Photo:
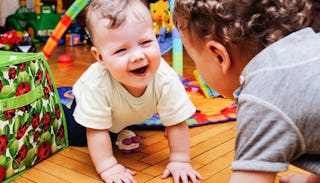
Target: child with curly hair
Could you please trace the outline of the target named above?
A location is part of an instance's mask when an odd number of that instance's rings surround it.
[[[311,175],[300,175],[282,177],[281,182],[297,182],[320,183],[320,104],[320,35],[310,28],[312,15],[311,14],[312,2],[307,0],[296,0],[292,1],[274,0],[176,0],[173,15],[174,22],[180,32],[185,48],[195,63],[206,83],[221,95],[235,100],[238,106],[237,119],[237,134],[235,148],[235,156],[231,166],[233,172],[230,179],[231,183],[251,182],[256,183],[270,183],[274,181],[277,172],[286,171],[290,163],[309,171]]]

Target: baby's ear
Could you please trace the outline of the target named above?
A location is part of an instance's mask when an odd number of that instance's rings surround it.
[[[206,45],[206,49],[210,52],[215,59],[213,60],[219,63],[224,74],[226,74],[229,70],[231,66],[231,64],[229,54],[225,46],[218,42],[213,40],[209,40]]]
[[[91,52],[92,54],[95,58],[100,64],[104,65],[103,58],[99,51],[96,47],[91,47]]]

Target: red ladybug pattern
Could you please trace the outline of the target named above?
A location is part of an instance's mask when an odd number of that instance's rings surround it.
[[[59,98],[58,93],[55,93],[55,87],[52,81],[48,66],[42,54],[39,54],[38,58],[29,60],[18,59],[24,62],[6,66],[1,66],[0,75],[0,88],[2,99],[9,98],[8,103],[0,104],[4,111],[0,112],[0,122],[1,126],[0,135],[0,155],[4,158],[0,162],[0,182],[7,180],[6,171],[18,173],[30,167],[47,158],[57,151],[67,146],[65,135],[64,117],[59,104]],[[0,58],[5,59],[2,56],[0,51]],[[38,92],[40,88],[40,93]]]
[[[18,140],[23,137],[27,129],[27,125],[25,122],[19,129],[17,133],[17,135],[16,139]]]
[[[65,126],[61,125],[58,130],[57,137],[60,141],[61,140],[64,138],[64,127]]]
[[[44,142],[40,145],[37,155],[37,162],[39,162],[47,158],[51,155],[51,144],[47,141],[48,142]]]
[[[25,69],[27,65],[27,62],[22,62],[24,63],[21,63],[17,65],[20,71],[26,70]]]
[[[6,169],[2,166],[0,166],[0,181],[1,183],[4,179],[5,181],[6,173]]]
[[[57,119],[60,119],[61,115],[60,108],[59,109],[59,104],[56,104],[55,107],[55,115]]]
[[[18,86],[16,92],[16,94],[14,95],[18,96],[22,95],[31,91],[31,88],[29,83],[25,82],[21,82]]]
[[[4,111],[4,113],[3,114],[6,119],[12,119],[15,115],[15,111],[17,110],[14,109],[9,110]]]
[[[23,145],[19,150],[16,156],[16,159],[18,163],[20,163],[25,159],[28,152],[28,147],[25,145]]]
[[[39,113],[34,113],[32,118],[31,121],[31,125],[33,129],[36,129],[39,125],[40,121],[40,117]]]
[[[38,70],[36,73],[35,79],[37,82],[37,84],[41,84],[43,76],[43,72],[42,74],[41,70]]]
[[[11,69],[10,67],[8,73],[9,79],[15,79],[16,77],[16,68],[11,67]]]
[[[49,129],[51,121],[51,117],[49,112],[47,112],[43,117],[41,121],[42,125],[42,129],[45,131],[47,131]]]
[[[0,155],[2,155],[6,150],[8,146],[7,147],[8,143],[8,137],[5,135],[1,135],[0,138]]]
[[[40,135],[40,131],[35,131],[33,138],[33,140],[34,142],[38,142]]]
[[[48,88],[46,86],[43,90],[45,98],[48,99],[50,96],[49,92],[50,94],[50,92]]]

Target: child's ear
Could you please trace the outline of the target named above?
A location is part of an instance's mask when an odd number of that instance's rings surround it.
[[[91,52],[92,54],[98,62],[104,66],[103,58],[99,51],[96,47],[91,47]]]
[[[211,54],[212,52],[213,57],[217,58],[214,60],[217,61],[218,61],[224,74],[226,74],[229,70],[231,66],[231,63],[228,51],[227,50],[225,47],[225,46],[218,42],[213,40],[211,40],[207,42],[206,47]]]

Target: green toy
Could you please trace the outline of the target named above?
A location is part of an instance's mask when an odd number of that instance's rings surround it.
[[[26,7],[25,1],[21,0],[19,9],[13,14],[8,16],[5,21],[5,29],[9,31],[14,29],[14,30],[23,32],[26,31],[33,37],[38,38],[44,40],[42,39],[48,38],[53,31],[59,21],[61,17],[61,13],[56,13],[51,6],[46,5],[42,5],[39,12],[36,11],[36,12],[32,9]]]

